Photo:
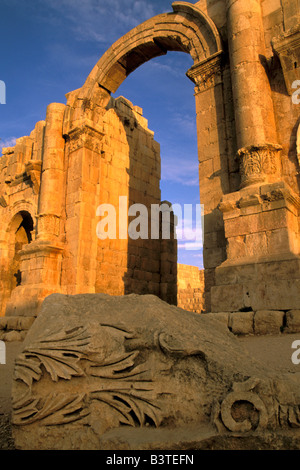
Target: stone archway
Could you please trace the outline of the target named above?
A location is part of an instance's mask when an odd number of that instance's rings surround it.
[[[94,67],[82,88],[67,95],[67,107],[64,115],[63,132],[72,153],[72,159],[76,160],[75,153],[93,149],[101,155],[103,132],[101,121],[111,96],[131,72],[150,59],[165,54],[169,51],[178,51],[189,53],[194,61],[194,65],[186,72],[195,85],[200,183],[200,199],[205,208],[207,218],[206,233],[209,244],[204,249],[204,262],[206,273],[207,289],[210,289],[215,268],[226,258],[226,250],[222,215],[217,207],[224,194],[229,191],[228,170],[228,148],[226,140],[226,132],[223,89],[223,53],[222,42],[218,31],[212,20],[195,5],[184,2],[173,2],[173,12],[159,15],[143,23],[129,32],[110,47]],[[85,237],[84,230],[77,236],[82,241]],[[78,272],[82,263],[77,263]]]
[[[190,54],[194,61],[194,66],[190,74],[194,79],[196,67],[208,60],[222,53],[222,45],[220,36],[217,29],[212,20],[195,5],[184,2],[173,2],[173,13],[162,14],[148,20],[132,30],[111,46],[94,67],[81,90],[78,98],[93,99],[93,95],[97,95],[99,87],[111,93],[115,93],[125,78],[138,67],[152,58],[165,54],[169,51],[182,51]]]

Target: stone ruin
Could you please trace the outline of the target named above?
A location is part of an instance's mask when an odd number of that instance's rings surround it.
[[[105,422],[138,424],[142,426],[172,423],[180,428],[184,422],[193,425],[198,420],[232,431],[270,428],[284,422],[298,428],[300,399],[287,378],[287,388],[266,375],[259,366],[248,366],[244,356],[233,371],[229,366],[235,348],[224,332],[219,335],[228,349],[228,370],[220,370],[216,360],[211,370],[208,351],[200,346],[202,335],[210,335],[209,329],[217,330],[217,317],[233,330],[251,333],[269,323],[281,332],[290,320],[300,325],[300,270],[299,245],[300,169],[299,92],[300,46],[299,12],[297,0],[201,0],[196,3],[174,2],[170,13],[158,15],[141,24],[116,42],[97,63],[81,88],[67,94],[66,104],[49,104],[45,121],[37,123],[30,136],[18,139],[15,147],[4,149],[0,164],[0,285],[2,329],[29,329],[23,356],[17,361],[14,423],[27,433],[25,425],[44,418],[50,426],[73,415],[86,420],[86,410],[105,415]],[[96,210],[99,203],[110,203],[118,208],[119,196],[127,196],[129,203],[160,204],[160,150],[140,109],[121,97],[115,100],[111,97],[128,75],[145,62],[168,51],[179,51],[191,54],[194,64],[186,74],[194,82],[198,144],[200,199],[204,207],[204,292],[202,298],[197,282],[180,281],[175,239],[135,240],[99,240],[96,236]],[[143,361],[157,361],[173,371],[178,380],[182,371],[178,355],[190,364],[192,377],[199,377],[190,387],[200,387],[203,380],[210,391],[210,380],[219,372],[214,398],[207,401],[207,388],[203,388],[200,396],[191,394],[191,415],[185,416],[176,400],[167,405],[165,414],[158,419],[156,404],[144,399],[148,411],[144,413],[130,400],[117,399],[121,421],[111,415],[106,406],[116,408],[104,389],[76,394],[76,376],[90,374],[105,366],[104,376],[111,379],[116,372],[127,382],[124,373],[127,368],[140,374]],[[118,318],[108,325],[109,301],[99,295],[146,295],[155,312],[161,308],[152,299],[153,294],[169,304],[166,311],[174,313],[177,303],[187,309],[188,299],[179,295],[182,288],[192,298],[201,297],[198,306],[192,303],[191,310],[205,312],[212,315],[184,316],[187,322],[195,322],[195,337],[188,338],[170,325],[165,337],[153,334],[141,327],[137,316],[134,321]],[[45,311],[57,297],[49,296],[40,315],[42,301],[51,294],[66,296],[94,294],[99,300],[99,320],[93,316],[70,329],[65,323],[70,307],[62,307],[61,334],[46,328],[44,338],[38,330],[39,323],[47,327]],[[45,358],[41,352],[46,342],[78,345],[74,354],[63,348],[57,354],[69,357],[66,367],[57,372],[52,352]],[[244,425],[236,425],[228,410],[239,401],[249,402],[256,411]],[[58,398],[44,402],[48,380],[58,380]],[[70,378],[74,388],[67,399],[60,382]],[[101,394],[95,399],[106,404],[101,411],[86,396],[93,392]],[[149,349],[151,358],[131,352],[135,340],[139,351]],[[121,369],[111,368],[118,349]],[[112,346],[106,345],[105,330],[113,337]],[[99,345],[94,336],[94,327],[104,342]],[[94,431],[99,438],[111,425]],[[32,419],[26,412],[28,394]],[[178,366],[177,373],[171,366],[173,358]],[[44,365],[50,378],[42,372],[40,364]],[[292,390],[288,399],[283,398],[287,390]],[[163,366],[157,367],[164,376]],[[179,387],[179,395],[186,392]]]
[[[17,449],[42,450],[112,450],[261,449],[300,449],[300,373],[275,372],[262,362],[255,361],[216,314],[201,315],[185,311],[170,305],[153,295],[110,296],[106,294],[81,294],[73,296],[52,294],[44,301],[41,312],[26,336],[21,354],[16,358],[12,394],[12,420],[14,441]]]

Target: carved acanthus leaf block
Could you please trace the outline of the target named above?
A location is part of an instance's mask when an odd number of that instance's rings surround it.
[[[256,145],[243,148],[238,151],[238,157],[240,160],[241,188],[258,182],[265,182],[267,174],[272,176],[280,174],[280,152],[282,148],[279,144],[268,144]]]
[[[160,421],[159,414],[159,407],[153,404],[153,388],[148,370],[141,365],[135,364],[139,352],[117,352],[108,358],[90,354],[91,348],[91,336],[87,327],[79,326],[67,331],[62,331],[55,333],[50,333],[26,349],[17,359],[14,379],[23,382],[26,386],[25,392],[16,396],[13,405],[14,414],[13,423],[17,425],[26,425],[41,421],[46,425],[56,425],[69,423],[80,420],[89,415],[89,407],[94,400],[105,403],[119,413],[119,422],[131,426],[146,424],[149,417],[157,427]],[[79,394],[52,393],[44,397],[35,394],[33,389],[34,383],[40,381],[43,376],[43,366],[54,383],[63,380],[70,380],[74,377],[95,377],[97,381],[91,380],[89,385]],[[130,337],[126,331],[123,337]],[[109,326],[103,328],[115,328]]]

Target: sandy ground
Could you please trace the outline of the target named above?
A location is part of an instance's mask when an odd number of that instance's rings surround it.
[[[251,356],[262,363],[269,368],[280,373],[295,373],[300,372],[300,365],[293,365],[291,358],[293,352],[292,345],[293,341],[300,340],[300,333],[298,334],[283,334],[279,336],[258,336],[240,337],[239,340],[246,348]],[[11,409],[11,393],[12,377],[15,357],[18,355],[22,348],[22,343],[18,342],[6,343],[6,365],[0,364],[0,450],[14,450],[14,445],[11,433],[10,419]]]

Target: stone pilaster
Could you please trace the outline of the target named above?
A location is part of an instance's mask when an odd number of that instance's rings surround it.
[[[228,162],[227,134],[223,87],[223,54],[221,51],[214,54],[203,61],[191,67],[186,75],[195,83],[195,93],[198,149],[199,171],[200,201],[204,206],[204,237],[203,256],[206,280],[205,287],[209,291],[213,281],[215,268],[223,262],[226,257],[226,245],[224,235],[222,213],[217,209],[218,205],[225,193],[229,191]],[[207,302],[206,309],[210,310],[209,293],[206,297]]]
[[[235,0],[226,0],[231,74],[235,112],[236,133],[238,150],[237,156],[240,166],[241,187],[239,191],[224,195],[218,209],[223,213],[225,235],[227,244],[227,258],[216,270],[216,282],[211,291],[212,311],[277,310],[286,310],[300,307],[299,290],[300,282],[298,229],[299,198],[282,179],[281,164],[281,147],[278,143],[271,90],[264,60],[265,54],[264,31],[262,21],[260,0],[239,1]]]

